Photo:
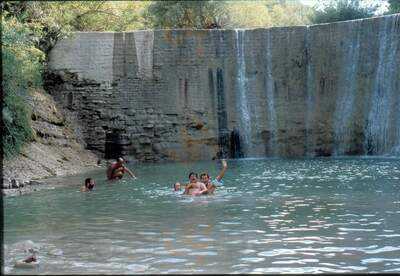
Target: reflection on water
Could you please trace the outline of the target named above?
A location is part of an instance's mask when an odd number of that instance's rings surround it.
[[[263,273],[400,272],[400,159],[361,159],[344,158],[340,159],[303,159],[289,160],[277,159],[231,160],[223,183],[214,196],[190,197],[173,192],[172,185],[177,181],[186,181],[188,171],[210,171],[214,177],[218,172],[218,165],[214,162],[138,165],[131,169],[140,177],[136,180],[127,179],[110,185],[104,181],[104,174],[98,172],[94,175],[97,185],[94,192],[80,193],[78,184],[18,197],[5,198],[4,240],[5,272],[13,274],[112,273]],[[26,256],[23,249],[33,245],[39,249],[40,267],[33,269],[13,269],[14,262]]]

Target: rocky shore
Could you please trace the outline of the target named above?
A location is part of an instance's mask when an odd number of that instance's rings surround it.
[[[34,137],[32,142],[24,146],[20,154],[8,160],[3,160],[3,173],[2,194],[6,196],[21,195],[44,189],[52,188],[53,186],[46,183],[45,179],[53,177],[72,175],[86,172],[98,168],[100,161],[96,155],[85,149],[82,141],[79,137],[79,133],[73,122],[67,120],[62,109],[56,104],[50,95],[43,91],[32,91],[30,94],[30,102],[32,111],[31,120]]]

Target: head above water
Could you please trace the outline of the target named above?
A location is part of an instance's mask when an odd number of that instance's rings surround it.
[[[117,159],[117,163],[121,164],[125,163],[125,161],[122,157],[118,157]]]
[[[196,182],[198,177],[198,174],[194,172],[190,172],[189,175],[189,181],[192,182]]]
[[[86,178],[85,181],[85,187],[90,190],[92,190],[94,188],[95,184],[94,180],[91,178]]]
[[[181,184],[178,182],[174,184],[174,191],[178,191],[181,190]]]
[[[210,178],[209,174],[205,172],[200,174],[200,178],[201,182],[205,183],[206,184],[209,182]]]

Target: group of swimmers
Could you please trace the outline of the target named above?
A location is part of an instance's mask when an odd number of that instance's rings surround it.
[[[186,184],[182,184],[178,182],[174,184],[174,191],[179,192],[183,187],[184,189],[183,194],[196,196],[200,195],[213,194],[217,186],[222,185],[221,181],[224,175],[227,168],[227,162],[223,158],[222,163],[222,169],[219,174],[216,178],[212,180],[209,174],[206,172],[200,174],[200,182],[198,179],[198,174],[193,172],[189,173],[189,182]],[[120,156],[117,160],[109,165],[107,171],[107,178],[109,181],[118,180],[122,178],[125,173],[128,173],[132,178],[136,179],[136,176],[123,164],[127,162]],[[93,178],[86,178],[84,185],[81,189],[82,192],[87,192],[92,190],[95,186],[95,182]]]
[[[209,174],[206,172],[200,174],[200,182],[198,179],[198,174],[194,172],[189,173],[189,183],[185,184],[182,184],[178,182],[174,184],[174,191],[180,191],[184,186],[184,190],[183,194],[190,195],[199,196],[197,195],[213,194],[217,186],[222,185],[221,181],[224,175],[227,168],[227,163],[225,159],[221,160],[222,164],[222,169],[219,174],[213,181]]]

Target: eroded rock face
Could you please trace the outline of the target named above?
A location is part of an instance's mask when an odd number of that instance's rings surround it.
[[[210,159],[216,156],[320,156],[366,154],[390,154],[400,147],[400,22],[400,15],[320,25],[238,31],[230,30],[199,30],[141,31],[126,33],[77,33],[71,38],[60,41],[50,53],[49,74],[47,80],[47,89],[67,110],[67,117],[80,125],[74,133],[86,143],[86,147],[103,157],[110,151],[132,156],[141,161]]]
[[[97,167],[98,157],[83,147],[77,138],[74,132],[75,127],[64,116],[62,110],[45,91],[31,91],[29,100],[32,110],[32,119],[31,123],[34,134],[34,141],[25,145],[19,155],[9,160],[3,160],[3,194],[23,194],[38,189],[40,182],[34,180],[46,178],[52,176],[60,176],[74,174],[89,170]]]

